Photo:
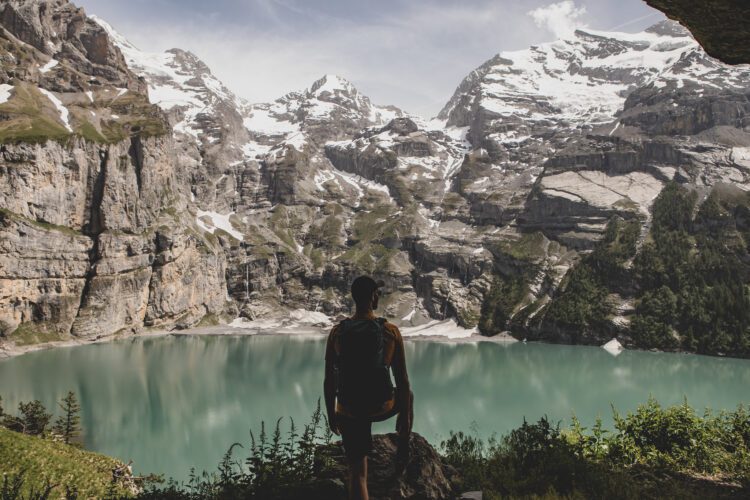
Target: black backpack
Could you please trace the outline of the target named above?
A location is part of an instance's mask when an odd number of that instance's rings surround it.
[[[339,401],[356,416],[371,415],[382,407],[385,402],[393,398],[394,390],[390,375],[389,367],[385,364],[384,342],[385,318],[347,320],[342,321],[339,333],[339,343],[340,351],[337,358],[338,378],[337,396]]]

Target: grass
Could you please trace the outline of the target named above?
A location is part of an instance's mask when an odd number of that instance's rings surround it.
[[[84,236],[81,232],[67,226],[54,224],[44,221],[33,220],[4,208],[0,208],[0,219],[7,218],[14,220],[26,222],[42,229],[49,231],[56,231],[72,236]]]
[[[496,243],[496,250],[510,256],[518,260],[527,261],[531,261],[536,260],[545,256],[545,236],[540,232],[525,233],[518,240],[512,241],[504,241]]]
[[[59,113],[50,100],[45,96],[33,85],[22,82],[15,86],[14,94],[10,100],[0,105],[0,114],[9,117],[4,121],[0,122],[0,143],[37,143],[52,140],[61,141],[70,136],[70,132],[60,122]]]
[[[59,332],[55,330],[53,326],[43,322],[26,322],[19,325],[8,337],[10,340],[14,341],[17,346],[26,346],[36,344],[62,340],[63,338]]]
[[[112,470],[123,465],[116,459],[76,448],[63,443],[19,433],[0,427],[0,476],[6,475],[10,478],[22,473],[24,479],[20,494],[27,495],[33,490],[38,491],[44,488],[46,484],[55,485],[51,498],[58,498],[64,495],[67,487],[78,490],[78,498],[103,498],[110,490]],[[120,486],[115,486],[115,494],[127,497],[128,492]]]
[[[58,110],[46,96],[42,94],[36,86],[25,82],[21,82],[15,85],[14,93],[9,101],[0,105],[0,114],[6,118],[0,122],[0,143],[41,143],[50,140],[62,142],[75,135],[96,143],[116,143],[135,135],[143,137],[161,136],[170,132],[165,118],[156,106],[148,102],[147,96],[128,92],[122,96],[111,99],[99,99],[95,106],[102,107],[119,116],[119,119],[103,119],[98,127],[90,121],[89,112],[95,109],[93,104],[74,103],[66,105],[73,134],[63,126]]]
[[[201,327],[216,326],[221,324],[219,316],[214,313],[209,313],[204,315],[195,327]]]

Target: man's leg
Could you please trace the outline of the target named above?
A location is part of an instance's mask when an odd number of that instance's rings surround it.
[[[409,442],[413,423],[413,405],[414,397],[413,392],[410,391],[410,396],[409,407],[405,412],[403,411],[398,414],[397,421],[398,437],[396,463],[396,471],[399,475],[404,470],[409,460],[410,456]],[[407,414],[409,417],[407,426],[404,421]]]
[[[345,451],[349,473],[349,498],[355,500],[368,500],[367,481],[367,455],[372,449],[372,438],[371,427],[372,423],[368,420],[344,417],[338,419],[339,426]]]
[[[349,472],[349,496],[350,500],[368,500],[369,498],[367,486],[367,456],[357,459],[348,460]]]

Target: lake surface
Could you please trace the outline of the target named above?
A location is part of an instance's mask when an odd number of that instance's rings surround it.
[[[259,431],[261,421],[273,423],[279,417],[293,417],[299,425],[307,422],[322,394],[324,340],[319,337],[271,336],[170,336],[47,350],[0,361],[0,391],[6,411],[16,409],[18,402],[39,399],[50,409],[70,389],[81,399],[86,448],[132,461],[137,473],[155,472],[185,480],[191,468],[214,470],[221,456],[233,442],[249,443],[249,430]],[[520,425],[524,418],[533,421],[544,415],[567,424],[573,412],[588,426],[599,416],[611,424],[611,403],[621,412],[632,410],[653,395],[664,405],[681,403],[685,397],[694,408],[733,409],[740,403],[750,403],[750,361],[679,354],[626,351],[616,357],[597,347],[488,342],[455,344],[421,341],[406,343],[407,361],[415,395],[415,429],[436,445],[452,430],[476,430],[481,435],[501,434]],[[378,432],[390,431],[396,419],[376,426]]]

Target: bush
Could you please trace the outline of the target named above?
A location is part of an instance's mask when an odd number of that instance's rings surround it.
[[[178,499],[182,500],[205,499],[285,499],[294,496],[294,492],[301,490],[312,483],[320,469],[326,467],[327,463],[318,453],[321,444],[330,442],[332,436],[318,403],[310,423],[299,434],[292,419],[285,439],[282,435],[281,419],[277,420],[274,430],[269,437],[264,422],[257,437],[251,432],[248,457],[242,462],[234,458],[235,450],[243,447],[239,442],[231,445],[218,466],[218,472],[197,474],[193,470],[187,485],[181,485],[171,480],[165,487],[154,483],[136,498],[143,499]]]
[[[671,497],[700,498],[709,490],[712,495],[725,486],[717,482],[693,491],[692,477],[709,475],[728,483],[750,486],[750,414],[741,406],[735,412],[706,413],[700,417],[687,403],[664,409],[653,398],[632,413],[622,416],[613,409],[615,423],[613,431],[605,430],[599,420],[589,432],[574,416],[571,428],[561,430],[559,425],[552,425],[546,417],[533,424],[526,422],[498,442],[493,439],[486,443],[475,436],[454,432],[440,447],[446,461],[462,472],[464,481],[463,489],[481,489],[488,498],[540,496],[556,497],[609,498]]]

